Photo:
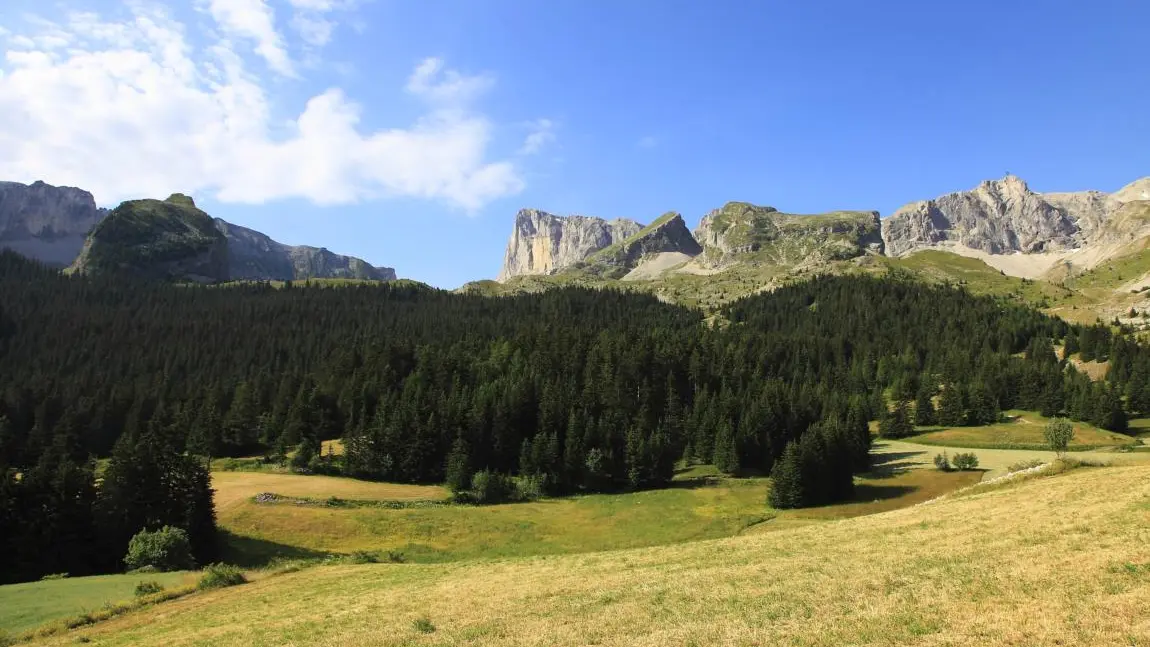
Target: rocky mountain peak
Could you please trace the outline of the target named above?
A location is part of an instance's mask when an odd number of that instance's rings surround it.
[[[537,274],[549,274],[569,267],[588,258],[592,254],[637,233],[643,225],[628,219],[605,220],[601,218],[574,215],[570,216],[559,216],[536,209],[522,209],[516,215],[514,228],[506,249],[504,261],[498,280],[502,281],[515,276]]]

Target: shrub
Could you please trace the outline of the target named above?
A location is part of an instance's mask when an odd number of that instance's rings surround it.
[[[935,456],[933,460],[936,468],[943,471],[949,471],[952,469],[949,458],[946,452],[944,452]]]
[[[232,565],[217,563],[206,567],[197,585],[198,589],[205,590],[228,587],[245,583],[247,581],[242,571],[237,567]]]
[[[472,479],[471,497],[474,502],[482,504],[492,504],[507,501],[511,499],[516,490],[515,485],[509,477],[500,473],[483,470],[475,474]]]
[[[393,563],[404,563],[406,560],[405,554],[399,551],[390,550],[386,552],[386,561]]]
[[[546,489],[545,479],[542,475],[521,476],[515,481],[516,498],[523,500],[534,500],[543,497]]]
[[[353,564],[358,564],[379,563],[380,559],[377,553],[366,551],[357,551],[352,553],[349,559]]]
[[[190,543],[187,532],[179,527],[165,526],[155,531],[142,530],[131,538],[124,561],[129,570],[150,566],[161,571],[183,570],[194,567]]]
[[[135,587],[135,596],[140,597],[155,594],[164,591],[164,586],[158,582],[153,580],[154,581],[140,581]]]
[[[57,573],[53,574],[48,574],[41,577],[41,581],[47,581],[65,579],[69,577],[69,573]]]
[[[436,629],[433,623],[426,617],[422,617],[413,621],[413,626],[417,632],[428,634],[435,631]]]
[[[955,468],[962,471],[973,470],[977,468],[979,464],[977,456],[973,453],[957,453],[953,458],[953,464]]]

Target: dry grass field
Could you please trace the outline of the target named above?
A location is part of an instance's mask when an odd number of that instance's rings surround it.
[[[103,645],[514,645],[650,645],[1150,645],[1150,552],[1150,466],[1081,469],[989,491],[863,517],[771,532],[669,546],[574,555],[451,563],[319,567],[167,603],[47,640],[45,644],[74,644],[77,640]]]
[[[1034,412],[1014,410],[1003,412],[1006,420],[996,424],[976,427],[932,428],[923,428],[923,432],[910,439],[916,443],[963,448],[1012,449],[1043,449],[1047,445],[1042,433],[1049,419]],[[1075,435],[1070,445],[1071,450],[1114,447],[1134,443],[1132,436],[1107,431],[1083,422],[1074,422]]]

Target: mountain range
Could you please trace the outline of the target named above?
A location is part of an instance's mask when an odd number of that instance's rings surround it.
[[[112,210],[98,208],[91,193],[78,188],[54,186],[38,181],[30,185],[13,182],[0,182],[0,249],[5,248],[54,266],[81,272],[128,271],[140,274],[207,282],[235,280],[302,280],[312,278],[343,278],[369,280],[395,280],[394,268],[376,267],[359,258],[336,254],[322,247],[284,245],[262,233],[212,217],[199,209],[191,198],[178,193],[164,200],[128,200]]]
[[[983,182],[974,188],[907,204],[883,219],[877,211],[842,211],[805,215],[788,214],[769,206],[732,201],[704,215],[692,233],[678,213],[667,213],[647,225],[631,220],[556,215],[528,208],[516,215],[498,281],[475,281],[460,290],[494,295],[535,291],[558,285],[614,286],[652,292],[666,300],[710,308],[737,298],[817,274],[910,272],[918,279],[966,284],[973,290],[1011,296],[1076,319],[1125,317],[1130,311],[1150,309],[1142,288],[1150,283],[1150,178],[1139,179],[1112,193],[1093,191],[1039,193],[1014,175]]]
[[[1021,178],[1011,175],[969,189],[910,203],[883,219],[877,211],[845,211],[800,215],[745,202],[730,202],[704,215],[692,232],[679,212],[667,212],[647,224],[626,218],[606,219],[579,215],[563,216],[528,208],[517,212],[497,281],[472,281],[459,291],[496,295],[540,290],[563,285],[608,286],[653,292],[662,299],[709,309],[746,295],[819,274],[906,272],[921,280],[960,283],[971,289],[1019,299],[1073,320],[1132,319],[1131,313],[1150,311],[1150,177],[1134,181],[1117,191],[1035,192]],[[139,274],[205,282],[323,278],[394,280],[395,270],[316,247],[283,245],[263,233],[206,215],[189,196],[176,194],[165,200],[130,200],[110,211],[98,208],[90,193],[78,188],[4,182],[0,183],[0,246],[74,272],[130,271]]]

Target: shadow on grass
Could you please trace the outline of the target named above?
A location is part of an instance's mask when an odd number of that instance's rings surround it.
[[[313,559],[325,557],[327,553],[236,534],[220,528],[219,537],[221,547],[220,554],[222,561],[244,568],[258,568],[266,566],[276,560]]]
[[[905,452],[871,453],[871,469],[866,475],[873,478],[888,478],[922,466],[913,460],[905,460],[923,456],[926,451],[909,451]]]
[[[855,484],[855,491],[854,495],[849,502],[866,503],[896,498],[908,495],[920,488],[913,486],[891,485],[877,485],[865,484]]]

